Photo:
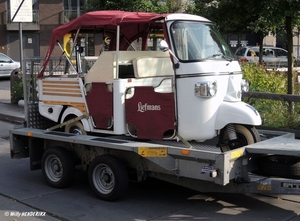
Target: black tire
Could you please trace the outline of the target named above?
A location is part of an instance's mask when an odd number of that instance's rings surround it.
[[[127,170],[125,166],[119,159],[112,155],[103,155],[94,159],[91,164],[89,168],[88,175],[89,182],[91,187],[94,192],[100,199],[108,201],[114,201],[119,199],[126,193],[128,186],[128,174]]]
[[[227,127],[224,127],[221,131],[219,139],[220,139],[219,144],[221,148],[222,151],[225,152],[224,150],[231,150],[248,145],[262,141],[261,140],[257,129],[253,126],[236,124],[234,126],[236,132],[237,138],[237,140],[236,140],[231,143],[231,142],[228,138]]]
[[[65,126],[65,132],[70,133],[72,133],[80,135],[85,135],[87,134],[81,122],[78,121],[70,123]]]
[[[273,176],[285,178],[300,178],[300,157],[287,156],[279,155],[268,155],[270,156],[265,156],[259,159],[258,164],[258,170],[257,172],[262,175],[269,176]]]
[[[74,160],[72,156],[67,150],[62,147],[54,147],[47,149],[44,153],[42,159],[42,172],[45,179],[48,184],[53,187],[58,188],[65,188],[69,186],[72,182],[74,178],[75,172],[75,164]]]

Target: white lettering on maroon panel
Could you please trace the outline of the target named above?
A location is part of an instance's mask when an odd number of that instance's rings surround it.
[[[138,105],[138,110],[136,111],[141,112],[143,112],[141,113],[148,111],[160,111],[161,109],[160,105],[150,105],[146,103],[144,104],[141,103],[143,102],[139,102]]]

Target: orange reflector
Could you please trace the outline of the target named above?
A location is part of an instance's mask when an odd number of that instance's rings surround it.
[[[190,153],[190,151],[188,150],[181,150],[181,154],[184,155],[189,155]]]
[[[32,137],[33,136],[32,132],[28,132],[27,135],[27,136]]]

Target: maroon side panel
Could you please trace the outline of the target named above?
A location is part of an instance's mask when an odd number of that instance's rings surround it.
[[[134,91],[134,95],[131,99],[126,99],[125,103],[126,117],[126,123],[132,125],[136,128],[137,132],[137,138],[144,139],[162,139],[165,132],[169,130],[175,130],[175,112],[174,93],[159,93],[155,92],[153,87],[146,86],[148,87],[135,87]]]
[[[106,84],[101,82],[93,82],[92,84],[92,88],[91,92],[87,94],[86,99],[88,106],[90,116],[92,116],[97,129],[107,129],[108,125],[109,119],[113,117],[113,93],[110,91],[108,91]]]

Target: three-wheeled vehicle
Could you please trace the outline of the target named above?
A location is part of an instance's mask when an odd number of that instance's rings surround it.
[[[255,108],[241,101],[242,90],[247,88],[247,82],[242,79],[242,72],[238,62],[234,57],[214,23],[200,16],[184,14],[158,14],[138,12],[108,11],[99,11],[86,13],[80,17],[53,30],[50,46],[38,78],[39,111],[41,115],[57,123],[64,123],[73,118],[84,116],[79,120],[64,124],[65,132],[84,134],[90,132],[121,135],[127,134],[138,139],[178,139],[186,142],[194,140],[201,142],[219,136],[219,145],[223,150],[232,149],[259,141],[259,136],[254,126],[261,124],[261,118]],[[69,64],[63,75],[57,75],[55,69],[48,73],[46,68],[56,42],[67,34],[74,37],[70,39],[74,46],[75,58],[69,57],[63,53]],[[93,33],[94,42],[105,43],[109,38],[109,49],[101,52],[99,56],[85,58],[80,56],[83,51],[81,46],[88,33]],[[156,33],[163,34],[164,39],[149,38]],[[85,63],[95,58],[94,64],[87,70]],[[154,50],[148,50],[148,41],[157,41],[152,43]]]

